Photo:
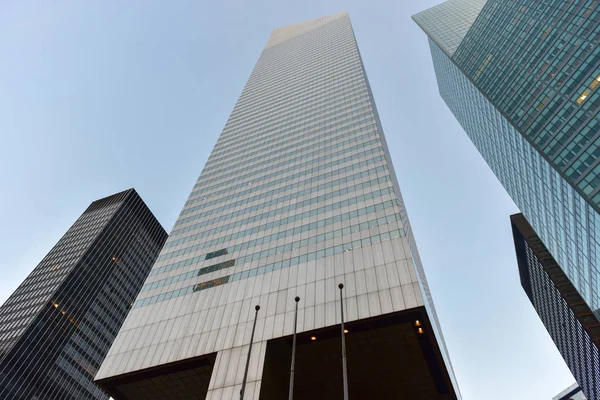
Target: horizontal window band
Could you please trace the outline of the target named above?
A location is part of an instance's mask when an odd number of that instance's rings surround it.
[[[245,214],[255,213],[255,215],[246,218],[235,223],[238,226],[260,220],[264,218],[272,216],[308,205],[316,202],[310,199],[310,203],[305,203],[307,200],[296,203],[292,206],[285,206],[275,210],[266,211],[260,214],[256,215],[256,212],[271,207],[279,205],[283,202],[282,198],[277,198],[236,211],[231,213],[222,215],[213,219],[200,222],[192,225],[194,230],[199,228],[206,227],[230,220]],[[353,170],[383,161],[383,155],[381,160],[368,160],[353,168],[348,170],[344,170],[345,173]],[[186,242],[185,238],[180,238],[171,241],[165,248],[169,248]],[[203,216],[209,215],[213,215],[218,211],[212,212],[193,217],[199,219]],[[295,193],[296,196],[311,194],[303,191]],[[386,166],[376,167],[384,170]],[[283,197],[294,196],[294,193]],[[384,171],[374,171],[373,176],[378,172]],[[365,170],[368,172],[373,170]],[[321,196],[316,197],[320,198]]]
[[[340,245],[326,249],[262,266],[212,280],[154,296],[138,300],[134,303],[133,308],[138,308],[142,307],[203,290],[255,276],[261,275],[281,269],[299,265],[299,264],[328,256],[350,251],[376,243],[389,240],[406,235],[403,229],[372,236],[364,239],[354,241],[344,245]]]
[[[314,210],[305,211],[305,212],[284,218],[280,220],[265,224],[261,226],[251,228],[243,231],[239,231],[227,236],[212,240],[204,244],[194,246],[191,251],[197,251],[203,248],[216,246],[222,243],[265,230],[284,225],[318,214],[361,202],[388,194],[393,193],[393,187],[388,187],[350,199],[344,200],[340,202]],[[149,277],[193,264],[193,259],[184,260],[168,265],[155,268],[150,272]],[[376,183],[390,183],[391,179],[387,176],[386,179],[379,178]],[[332,192],[325,195],[325,197],[332,198]],[[344,189],[344,194],[348,193],[350,189]],[[340,216],[333,216],[334,222]],[[368,181],[369,187],[374,181]],[[230,227],[228,229],[235,227],[235,223]],[[194,262],[202,261],[204,259],[200,259]],[[177,255],[183,255],[183,253]]]
[[[357,173],[348,177],[340,178],[334,181],[327,182],[288,194],[284,196],[260,203],[253,206],[258,206],[254,211],[259,209],[278,205],[285,201],[296,199],[298,196],[310,195],[315,192],[333,187],[333,186],[345,184],[351,184],[354,180],[358,180],[362,178],[367,178],[371,175],[376,175],[380,172],[384,172],[388,169],[386,164],[381,166]],[[334,193],[343,194],[354,190],[361,185],[368,188],[382,179],[390,179],[388,175],[384,177],[374,178],[371,180],[356,184],[347,188],[319,196],[317,198],[327,199],[335,197]],[[217,209],[211,210],[215,213],[226,210],[231,205],[239,206],[246,205],[251,202],[257,201],[269,196],[279,193],[284,193],[289,190],[276,190],[255,196],[252,198],[238,201]],[[205,226],[202,221],[195,224],[186,226],[178,229],[174,229],[171,235],[188,232]],[[187,223],[201,218],[195,216],[193,217],[188,217]],[[293,207],[299,207],[296,202]],[[216,228],[215,233],[221,231]],[[243,225],[236,222],[237,226]],[[313,203],[307,203],[306,205]]]
[[[248,185],[249,183],[264,182],[275,177],[279,177],[277,181],[272,181],[261,186],[253,186],[253,190],[258,190],[268,185],[273,185],[279,182],[283,182],[310,174],[317,173],[344,163],[353,161],[357,158],[363,156],[376,153],[380,151],[380,147],[374,147],[357,154],[348,155],[347,157],[329,162],[318,166],[314,166],[317,162],[329,160],[337,156],[349,154],[348,149],[343,149],[336,153],[325,156],[315,160],[311,160],[299,165],[294,165],[282,170],[278,170],[266,175],[256,176],[253,180],[249,181],[246,179],[254,174],[251,174],[240,179],[236,178],[222,184],[226,185],[230,183],[238,183],[235,185],[220,191],[207,194],[200,199],[209,198],[215,196],[219,196],[235,190],[239,190],[240,185]],[[180,214],[181,216],[197,210],[196,206],[188,208],[184,208]],[[312,168],[297,172],[288,176],[281,176],[288,172],[297,171],[302,167],[307,166]],[[186,207],[198,201],[186,202]]]
[[[374,123],[364,128],[367,128],[359,135],[354,131],[338,136],[337,139],[350,138],[336,143],[333,138],[327,141],[330,145],[326,147],[322,147],[315,151],[311,151],[315,147],[308,147],[303,150],[310,150],[305,152],[297,151],[293,152],[293,157],[289,157],[291,154],[267,161],[258,163],[252,166],[248,166],[239,172],[235,171],[228,171],[220,176],[214,181],[218,181],[231,176],[238,178],[241,174],[246,174],[246,177],[250,177],[258,173],[263,173],[269,170],[269,167],[273,167],[273,163],[281,160],[285,161],[285,164],[291,166],[292,163],[299,161],[303,163],[310,157],[314,163],[315,161],[314,157],[319,156],[321,160],[326,160],[331,158],[333,154],[327,154],[331,151],[337,151],[338,154],[343,154],[342,151],[348,152],[352,149],[361,149],[371,144],[376,145],[382,144],[380,140],[374,137],[377,133],[375,124]],[[207,189],[201,188],[192,190],[184,206],[205,200],[206,196],[201,194]],[[341,147],[354,144],[351,148],[341,149]],[[252,168],[259,168],[257,171],[249,172]],[[358,143],[363,139],[367,142]]]
[[[350,118],[340,119],[340,123],[344,128],[340,127],[339,130],[344,130],[350,128],[359,124],[369,122],[375,119],[372,109],[368,111]],[[247,162],[243,162],[235,164],[212,171],[202,172],[201,176],[202,178],[216,175],[226,172],[228,174],[236,173],[238,168],[243,171],[245,169],[255,167],[263,163],[251,165],[249,166]],[[336,121],[328,120],[317,123],[307,126],[303,126],[303,129],[317,130],[330,126]],[[295,154],[302,149],[295,149],[289,153],[283,154],[277,157],[272,158],[264,163],[270,163],[282,159],[289,158],[290,154]],[[309,149],[314,146],[307,146],[306,149]]]
[[[252,157],[257,156],[259,152],[273,150],[278,147],[299,139],[305,139],[309,136],[305,130],[295,130],[293,134],[282,136],[280,126],[290,125],[283,119],[278,119],[273,129],[267,131],[261,126],[260,134],[255,137],[248,136],[248,130],[244,130],[246,137],[241,146],[234,147],[225,152],[223,152],[216,157],[205,167],[210,169],[219,168],[225,163],[237,158],[241,155],[244,157]],[[371,108],[370,104],[366,97],[354,97],[351,102],[335,104],[326,110],[324,109],[317,113],[319,119],[331,117],[334,113],[335,117],[355,114]],[[317,131],[316,136],[313,131],[312,140],[322,137],[324,132]],[[306,139],[293,145],[295,146],[306,141]],[[323,111],[334,111],[325,113]],[[301,120],[310,123],[310,121]],[[282,152],[285,148],[279,150]]]
[[[145,284],[140,291],[145,291],[150,290],[194,277],[213,272],[222,269],[237,265],[300,248],[309,245],[318,243],[327,240],[379,226],[383,226],[395,221],[399,221],[399,217],[395,213],[393,216],[377,218],[364,223],[356,224],[324,234],[312,236],[312,237],[251,254],[235,259],[216,264],[164,279]],[[321,224],[317,223],[312,223],[286,231],[284,237],[311,230],[317,229]],[[244,248],[240,244],[229,249],[229,253],[233,253]],[[394,206],[393,200],[385,203],[387,209]],[[347,220],[351,218],[350,213],[345,213],[343,220]],[[279,235],[275,233],[273,240],[279,239]],[[324,226],[333,224],[333,221],[327,221],[330,223]],[[200,259],[197,262],[204,260]]]

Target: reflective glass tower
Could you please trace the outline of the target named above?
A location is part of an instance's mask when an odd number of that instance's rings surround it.
[[[600,5],[594,1],[564,1],[450,0],[412,17],[428,35],[440,94],[501,182],[591,307],[596,311],[600,306],[600,268],[599,257],[600,225],[599,202],[600,181],[596,177],[596,169],[600,170],[600,126],[598,122],[599,93],[596,89],[600,79]]]
[[[245,390],[245,399],[287,398],[288,392],[295,296],[299,296],[295,399],[334,398],[342,395],[342,371],[340,341],[340,293],[337,285],[343,282],[350,398],[376,398],[456,399],[459,395],[414,241],[370,88],[347,12],[274,29],[255,67],[140,294],[96,378],[116,399],[239,399],[255,317],[255,306],[260,304]]]
[[[167,237],[166,233],[135,190],[131,189],[93,202],[18,288],[0,308],[0,398],[15,400],[108,399],[108,395],[92,382],[97,371]]]
[[[552,0],[449,0],[412,17],[428,36],[440,94],[475,145],[572,284],[596,316],[600,315],[600,168],[600,126],[598,119],[600,72],[600,2],[593,0],[570,1]]]

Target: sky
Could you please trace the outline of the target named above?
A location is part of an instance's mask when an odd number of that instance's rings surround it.
[[[548,400],[575,381],[520,286],[509,218],[517,209],[439,96],[426,38],[409,16],[435,4],[440,0],[401,1],[307,0],[293,2],[269,0],[179,1],[47,1],[7,0],[0,2],[0,252],[0,303],[4,302],[92,201],[134,186],[167,231],[171,229],[273,28],[342,11],[349,11],[449,351],[464,400]]]

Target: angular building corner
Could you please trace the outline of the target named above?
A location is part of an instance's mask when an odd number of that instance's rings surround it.
[[[573,384],[568,388],[564,390],[553,398],[552,400],[587,400],[581,389],[577,384]]]
[[[295,399],[337,398],[342,395],[342,378],[339,283],[343,283],[349,390],[350,398],[456,399],[460,397],[423,270],[420,262],[375,105],[347,12],[274,29],[165,245],[95,380],[117,400],[206,398],[211,399],[239,399],[251,340],[254,334],[243,399],[269,399],[288,398],[295,297],[300,296],[294,392]]]
[[[18,400],[108,399],[108,395],[93,383],[93,379],[165,241],[168,235],[134,189],[130,189],[92,203],[17,289],[0,308],[0,399]]]
[[[427,34],[440,95],[556,262],[597,319],[600,315],[600,120],[600,1],[474,0],[450,0],[412,16],[414,20]],[[588,399],[599,399],[600,394],[587,392]],[[577,362],[564,358],[572,371]],[[586,382],[577,382],[585,390],[590,387]],[[578,351],[574,342],[572,352]]]

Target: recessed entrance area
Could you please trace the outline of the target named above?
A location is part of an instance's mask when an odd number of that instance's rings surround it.
[[[116,400],[163,400],[167,399],[188,400],[205,399],[217,353],[213,353],[204,356],[164,365],[123,375],[116,378],[95,381]]]
[[[420,308],[345,324],[346,334],[349,398],[354,399],[456,399],[424,308]],[[297,338],[294,400],[343,399],[340,325],[323,329],[300,333]],[[288,397],[292,343],[292,336],[268,341],[260,395],[260,400],[282,399]]]

